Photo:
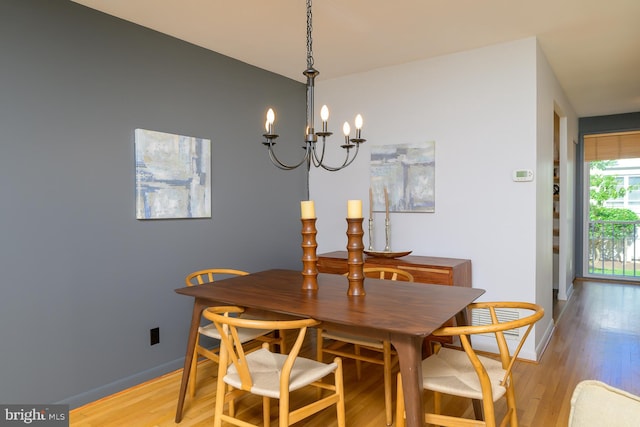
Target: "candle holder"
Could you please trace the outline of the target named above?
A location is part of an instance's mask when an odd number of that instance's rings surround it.
[[[365,296],[364,283],[364,274],[363,270],[364,262],[364,251],[363,237],[364,233],[362,225],[364,218],[346,218],[348,226],[346,232],[348,239],[347,248],[348,256],[347,260],[348,266],[348,277],[349,285],[347,295],[352,296]]]
[[[301,219],[302,223],[302,244],[301,244],[303,253],[302,260],[303,266],[302,273],[303,279],[302,286],[302,290],[318,290],[317,277],[318,273],[317,266],[317,260],[318,260],[316,252],[317,246],[316,238],[317,232],[315,224],[316,222],[316,218],[310,218],[306,219]]]
[[[386,252],[390,252],[391,251],[390,246],[390,221],[388,217],[385,220],[385,240],[386,242],[384,251]]]
[[[372,217],[370,217],[368,221],[368,227],[369,241],[369,245],[368,249],[369,251],[373,251],[374,250],[373,245],[373,223],[374,221]]]

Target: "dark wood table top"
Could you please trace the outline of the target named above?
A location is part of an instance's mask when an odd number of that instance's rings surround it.
[[[348,280],[344,276],[332,274],[318,274],[318,291],[305,291],[301,290],[302,276],[300,271],[274,269],[214,282],[215,283],[177,289],[177,293],[218,303],[236,305],[263,311],[301,317],[309,317],[324,322],[326,328],[333,324],[336,328],[378,337],[393,333],[425,337],[485,292],[481,289],[410,283],[366,278],[364,284],[366,296],[347,296]]]

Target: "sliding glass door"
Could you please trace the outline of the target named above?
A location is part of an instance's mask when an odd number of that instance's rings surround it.
[[[640,132],[623,133],[585,136],[585,210],[588,214],[584,232],[585,240],[585,277],[607,277],[619,279],[640,279]]]

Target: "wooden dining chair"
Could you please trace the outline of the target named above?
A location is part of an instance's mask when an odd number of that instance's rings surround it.
[[[383,366],[384,391],[385,395],[385,410],[386,424],[390,426],[393,421],[392,388],[392,372],[397,359],[389,341],[377,340],[341,332],[335,332],[318,329],[317,334],[317,361],[323,361],[324,353],[356,360],[356,367],[357,379],[361,378],[361,361],[377,364]],[[397,280],[413,282],[415,278],[408,272],[400,269],[388,267],[363,268],[363,274],[367,277],[391,280]],[[361,353],[364,348],[365,354]]]
[[[315,326],[321,323],[313,319],[277,320],[261,320],[242,318],[243,308],[232,306],[208,308],[204,313],[205,318],[213,322],[222,339],[219,366],[214,418],[214,426],[219,427],[225,422],[244,427],[253,425],[236,417],[234,401],[247,393],[263,396],[263,426],[270,426],[270,399],[279,399],[279,427],[289,426],[334,405],[337,411],[337,426],[345,427],[345,414],[342,361],[337,356],[332,363],[323,363],[298,356],[305,337],[307,328]],[[297,330],[297,337],[288,355],[271,352],[267,343],[263,344],[262,348],[248,354],[244,350],[240,336],[242,330],[248,329],[263,330]],[[290,393],[310,386],[318,388],[322,393],[317,393],[317,399],[304,405],[291,404]],[[333,384],[320,381],[331,374],[334,378]],[[224,405],[228,403],[228,412],[224,411]]]
[[[220,340],[219,333],[213,324],[209,322],[206,324],[202,324],[199,328],[189,375],[189,392],[191,397],[195,396],[197,375],[197,362],[200,357],[204,357],[217,363],[219,359],[219,347],[211,348],[201,342],[201,338],[207,337],[216,340]],[[283,332],[277,336],[274,330],[266,330],[248,329],[240,331],[242,341],[248,350],[253,349],[255,350],[259,348],[262,342],[279,345],[281,353],[286,351],[284,344],[285,338]],[[250,274],[242,270],[222,268],[213,268],[193,272],[186,276],[185,281],[188,286],[195,286],[215,282],[216,279],[227,277],[242,276]]]
[[[425,423],[441,426],[479,426],[496,427],[496,418],[494,404],[499,398],[506,397],[507,410],[499,425],[517,427],[518,423],[512,369],[519,353],[534,324],[544,316],[544,309],[537,304],[521,302],[479,302],[468,305],[469,311],[481,310],[491,320],[487,324],[472,326],[451,326],[439,328],[432,334],[436,336],[458,337],[462,346],[462,350],[445,347],[438,347],[435,353],[422,361],[423,389],[434,391],[434,410],[425,414]],[[447,394],[469,398],[481,402],[485,420],[473,420],[441,414],[441,394]],[[478,334],[489,334],[495,338],[499,352],[499,359],[480,355],[472,347],[470,336]],[[401,376],[398,373],[396,427],[405,426],[404,411],[405,407]],[[518,341],[514,342],[515,350],[511,353],[505,331],[518,330]],[[501,314],[502,310],[519,312],[520,319],[512,320],[504,320]],[[514,316],[503,316],[512,319]]]

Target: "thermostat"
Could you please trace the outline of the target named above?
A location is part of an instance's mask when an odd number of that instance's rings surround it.
[[[532,181],[533,179],[533,171],[529,170],[514,170],[512,174],[513,181],[519,182]]]

